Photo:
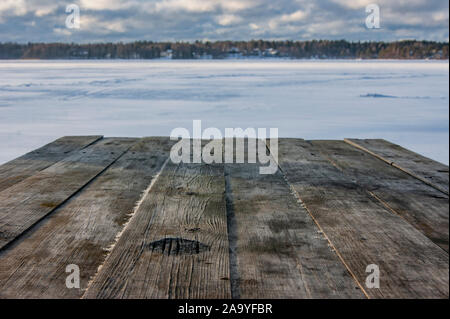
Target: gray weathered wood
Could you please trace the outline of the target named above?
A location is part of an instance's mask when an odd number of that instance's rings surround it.
[[[1,191],[19,182],[52,165],[70,155],[74,151],[79,150],[97,141],[103,137],[101,136],[67,136],[58,139],[36,150],[30,152],[18,158],[4,164],[0,166],[0,191]]]
[[[141,195],[161,168],[168,157],[172,142],[167,138],[143,138],[133,145],[129,151],[120,158],[81,192],[41,222],[12,246],[0,253],[0,298],[80,298],[86,289],[90,280],[96,273],[106,256],[108,247],[115,243],[115,238],[123,228]],[[76,264],[80,269],[80,289],[68,289],[65,282],[68,275],[64,270],[68,264]]]
[[[345,139],[346,142],[369,153],[370,154],[403,171],[444,193],[449,196],[449,167],[445,165],[408,150],[400,146],[381,139]]]
[[[448,298],[448,196],[428,180],[424,182],[411,171],[406,173],[380,156],[339,141],[312,141],[281,139],[278,161],[282,169],[273,175],[259,175],[259,164],[174,164],[167,158],[171,143],[167,138],[143,139],[104,139],[80,150],[73,150],[63,156],[66,143],[49,145],[16,161],[10,172],[20,180],[0,191],[0,298],[237,298],[360,298],[365,296],[373,298]],[[67,289],[65,268],[69,263],[80,266],[81,289]],[[449,174],[438,164],[404,156],[403,150],[400,157],[407,165],[410,159],[424,171],[434,169],[441,177]],[[365,283],[369,263],[380,267],[380,288],[369,289]],[[389,146],[387,152],[393,156],[398,148]],[[47,155],[46,164],[37,164]]]
[[[86,298],[230,298],[229,263],[224,187],[223,164],[175,164],[168,160],[167,164],[140,204],[120,238],[84,296]]]
[[[318,147],[323,155],[331,161],[348,176],[355,180],[357,184],[361,186],[388,208],[392,212],[402,217],[442,248],[448,252],[449,244],[449,198],[441,192],[404,172],[381,161],[369,154],[342,141],[311,141],[313,145]]]
[[[448,254],[402,218],[392,213],[333,165],[330,161],[320,154],[320,150],[310,143],[301,140],[281,139],[279,143],[279,161],[280,167],[302,202],[329,239],[339,255],[360,283],[369,297],[380,298],[448,298],[449,278],[449,265]],[[365,267],[374,263],[380,268],[380,288],[367,288],[364,283],[368,275]]]
[[[93,179],[125,152],[136,140],[127,138],[108,138],[77,152],[42,171],[0,192],[0,250],[37,222],[53,211]]]
[[[225,164],[226,181],[228,204],[235,229],[234,239],[229,242],[235,241],[236,267],[235,274],[231,274],[234,286],[234,295],[242,298],[365,298],[362,291],[333,250],[309,214],[296,199],[280,170],[274,174],[261,175],[259,171],[259,163],[253,164],[249,163],[239,164]]]

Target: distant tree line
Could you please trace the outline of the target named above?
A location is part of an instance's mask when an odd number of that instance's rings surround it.
[[[449,43],[422,41],[368,42],[348,42],[344,40],[336,41],[323,40],[303,41],[275,41],[253,40],[251,41],[229,41],[205,42],[197,41],[193,43],[185,42],[164,42],[138,41],[130,43],[95,43],[91,44],[59,43],[30,43],[26,44],[10,43],[0,43],[0,59],[153,59],[158,58],[181,59],[219,59],[233,57],[239,58],[260,57],[279,57],[297,59],[353,59],[357,58],[366,59],[449,59]]]

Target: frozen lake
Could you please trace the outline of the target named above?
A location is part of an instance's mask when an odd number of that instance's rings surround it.
[[[0,164],[64,135],[147,136],[168,136],[175,127],[184,127],[192,131],[192,120],[202,120],[202,127],[216,127],[224,131],[225,127],[278,128],[280,137],[299,137],[307,139],[378,138],[386,139],[444,163],[449,164],[449,61],[241,61],[237,60],[213,61],[0,61]]]

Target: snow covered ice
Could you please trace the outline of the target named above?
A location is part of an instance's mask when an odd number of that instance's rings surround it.
[[[190,61],[150,60],[128,61],[119,60],[105,61],[4,61],[0,62],[0,164],[10,160],[64,135],[147,136],[169,136],[172,129],[179,127],[192,128],[192,120],[202,120],[202,127],[216,127],[223,131],[227,127],[278,128],[280,137],[298,137],[308,139],[383,138],[446,164],[449,162],[449,61],[342,61],[278,60],[264,61],[256,60]]]

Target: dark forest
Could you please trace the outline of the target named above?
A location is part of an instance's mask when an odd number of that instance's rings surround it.
[[[140,41],[128,43],[95,43],[91,44],[45,43],[30,43],[26,44],[10,43],[0,43],[0,59],[153,59],[157,58],[180,59],[212,59],[235,58],[250,58],[254,57],[267,58],[316,59],[449,59],[449,43],[422,41],[372,42],[348,42],[344,40],[336,41],[323,40],[303,41],[275,41],[253,40],[249,41],[186,42],[162,42]]]

